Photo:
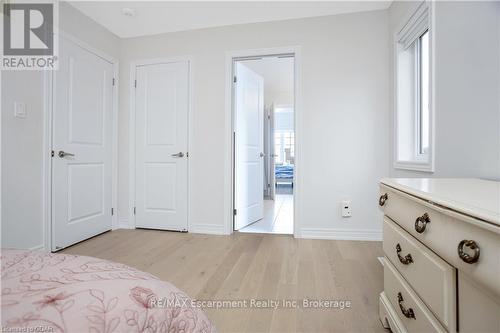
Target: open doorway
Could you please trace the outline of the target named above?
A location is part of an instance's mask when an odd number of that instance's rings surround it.
[[[235,80],[233,95],[234,145],[234,229],[243,232],[289,234],[294,234],[294,216],[295,140],[294,106],[295,102],[294,56],[288,54],[234,59],[233,70]]]

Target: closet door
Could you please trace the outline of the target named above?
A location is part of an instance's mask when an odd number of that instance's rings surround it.
[[[188,193],[188,140],[189,78],[189,63],[186,61],[138,66],[136,70],[136,181],[136,208],[136,227],[168,230],[187,231]]]

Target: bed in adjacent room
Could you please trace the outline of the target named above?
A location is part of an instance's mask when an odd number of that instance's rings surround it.
[[[289,184],[293,186],[294,174],[294,165],[276,165],[275,168],[275,185],[280,184]]]
[[[203,311],[184,293],[169,283],[160,280],[154,276],[122,264],[91,257],[18,250],[2,250],[1,255],[1,299],[2,327],[14,329],[31,329],[42,328],[48,332],[204,332],[216,332],[215,328]]]

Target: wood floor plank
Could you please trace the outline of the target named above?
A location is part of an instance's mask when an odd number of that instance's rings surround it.
[[[230,236],[218,236],[136,229],[132,230],[118,230],[106,233],[65,249],[63,253],[93,256],[126,264],[148,272],[174,284],[194,298],[202,300],[246,300],[248,305],[252,299],[278,301],[281,305],[277,309],[239,308],[204,309],[220,332],[385,332],[378,319],[378,295],[383,287],[383,270],[376,257],[382,256],[381,242],[339,241],[297,239],[287,235],[236,233]],[[351,309],[303,308],[303,299],[316,300],[351,300]],[[297,306],[283,307],[283,300],[287,300],[289,305],[294,301]]]

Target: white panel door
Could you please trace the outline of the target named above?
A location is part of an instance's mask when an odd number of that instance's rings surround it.
[[[187,231],[188,193],[188,167],[187,152],[188,146],[189,62],[176,62],[172,63],[138,66],[136,70],[136,204],[135,212],[136,227],[180,231]]]
[[[238,230],[254,222],[263,218],[263,193],[262,189],[263,179],[263,117],[264,113],[263,88],[263,78],[240,62],[236,62],[235,66],[237,79],[235,93],[235,163],[235,205],[236,209],[235,224],[235,229]]]
[[[112,95],[113,65],[96,55],[61,37],[60,42],[59,70],[54,73],[53,128],[53,185],[52,190],[53,250],[63,248],[111,229],[111,178],[112,156]]]

